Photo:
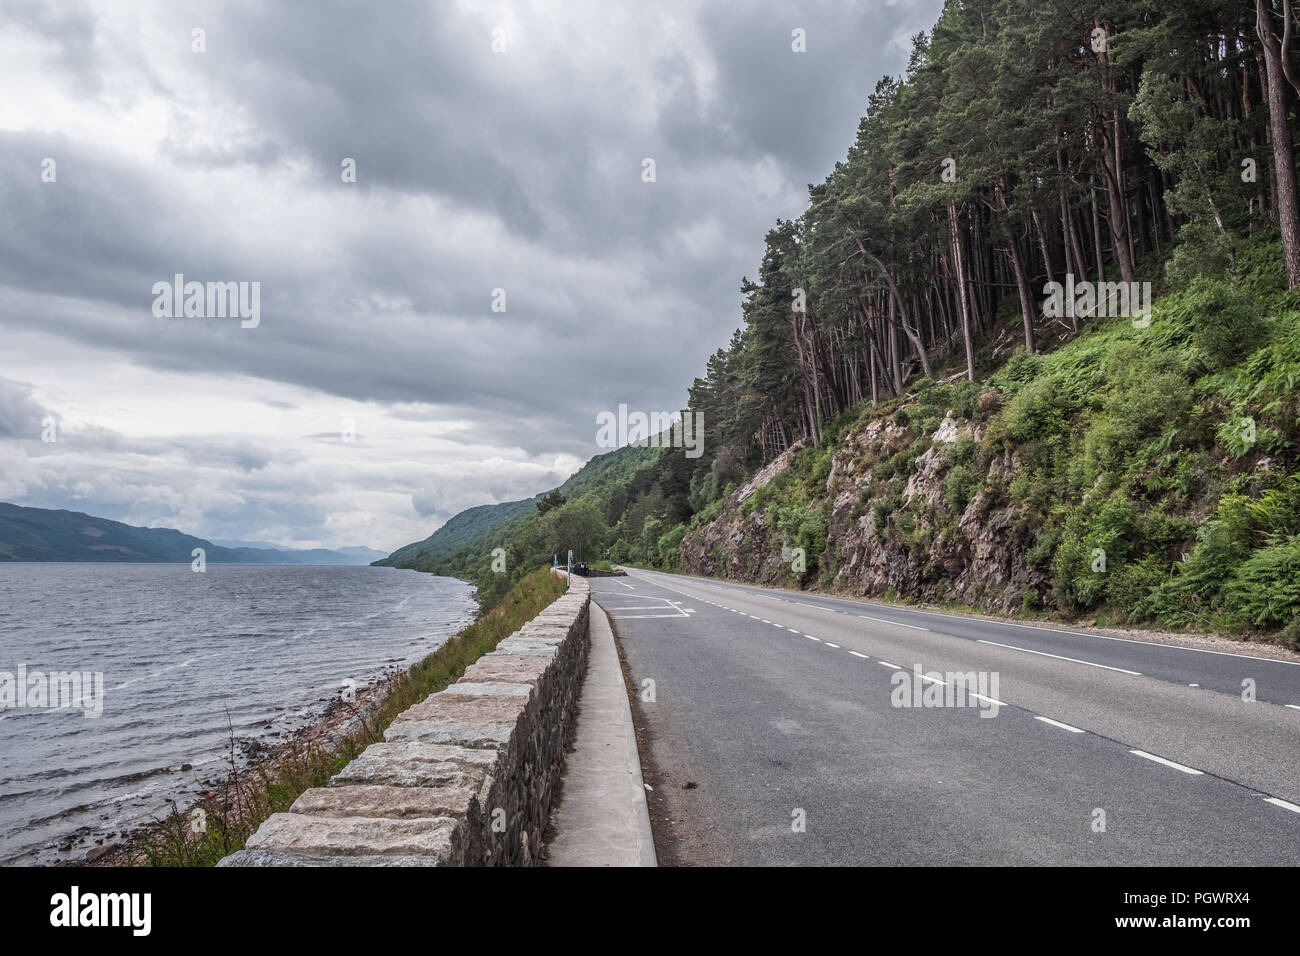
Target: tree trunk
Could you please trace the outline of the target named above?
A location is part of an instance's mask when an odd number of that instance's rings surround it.
[[[1030,289],[1016,239],[1004,220],[1001,225],[1004,239],[1006,243],[1018,291],[1024,329],[1026,353],[1033,355],[1035,351],[1033,324],[1036,314]]]
[[[962,252],[957,211],[955,205],[949,204],[948,213],[950,232],[959,298],[960,313],[967,367],[967,379],[972,382],[975,378],[969,304],[966,283],[965,270]]]
[[[1263,45],[1267,79],[1267,98],[1273,155],[1273,167],[1277,208],[1289,288],[1300,286],[1300,209],[1297,205],[1297,186],[1294,153],[1287,115],[1285,78],[1283,72],[1281,47],[1273,30],[1271,1],[1256,0],[1257,32]]]

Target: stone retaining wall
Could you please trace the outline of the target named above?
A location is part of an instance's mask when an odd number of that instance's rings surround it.
[[[460,680],[398,715],[385,733],[385,741],[370,746],[323,787],[305,791],[286,813],[273,814],[248,840],[244,849],[222,860],[218,866],[330,866],[334,865],[525,866],[537,863],[566,746],[572,736],[575,706],[585,671],[588,651],[589,585],[574,575],[568,592],[471,666]]]

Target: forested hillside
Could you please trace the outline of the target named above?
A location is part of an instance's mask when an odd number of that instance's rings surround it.
[[[905,599],[945,600],[1020,613],[1044,611],[1230,630],[1300,628],[1300,481],[1296,477],[1300,367],[1300,227],[1294,154],[1298,73],[1292,53],[1292,12],[1285,2],[1074,3],[971,0],[948,3],[930,36],[917,36],[906,75],[879,81],[846,158],[810,194],[805,213],[770,230],[756,278],[743,280],[743,325],[689,389],[689,407],[704,416],[704,456],[639,449],[636,468],[568,505],[586,549],[610,547],[613,559]],[[439,568],[462,574],[497,544],[527,560],[542,552],[536,529],[567,534],[555,515],[520,515]]]
[[[613,526],[638,538],[649,515],[656,514],[652,522],[663,522],[657,515],[664,500],[659,486],[663,477],[657,467],[662,451],[658,448],[628,446],[594,458],[556,489],[533,499],[474,508],[458,514],[426,540],[403,547],[375,565],[407,568],[475,581],[481,606],[490,607],[517,581],[558,554],[562,561],[571,547],[580,561],[601,559]],[[469,536],[465,532],[476,527],[482,530]],[[679,520],[689,517],[689,512],[682,512]]]

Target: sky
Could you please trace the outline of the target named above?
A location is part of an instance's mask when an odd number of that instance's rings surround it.
[[[0,464],[0,501],[83,512],[139,525],[295,547],[372,546],[386,551],[424,537],[463,508],[528,497],[556,486],[595,453],[601,411],[682,409],[688,386],[740,323],[741,279],[757,273],[767,229],[805,209],[808,184],[822,182],[847,151],[878,78],[904,70],[913,35],[933,26],[941,0],[767,0],[645,4],[614,0],[528,2],[100,2],[0,0]],[[187,311],[161,292],[180,275],[189,283],[243,283],[246,310],[222,315],[200,295]]]

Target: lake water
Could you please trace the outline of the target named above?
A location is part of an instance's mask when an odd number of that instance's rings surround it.
[[[220,778],[230,753],[229,735],[271,743],[318,718],[350,679],[360,689],[391,669],[418,661],[474,619],[473,588],[457,580],[391,568],[211,565],[196,574],[188,564],[0,564],[0,863],[42,863],[81,858],[97,839],[110,841],[127,827],[158,815],[170,797],[187,803],[205,781]],[[102,715],[91,718],[94,679],[87,680],[81,707],[12,706],[20,666],[27,668],[25,703],[39,703],[36,672],[102,672]],[[74,847],[60,851],[75,836]]]

